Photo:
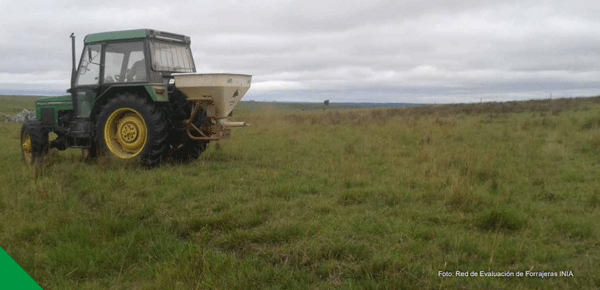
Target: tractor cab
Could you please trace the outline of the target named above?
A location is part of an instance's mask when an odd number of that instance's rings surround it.
[[[87,35],[84,40],[84,46],[77,71],[73,70],[71,89],[67,91],[71,93],[75,119],[71,124],[71,131],[76,132],[82,137],[88,136],[91,131],[89,118],[94,110],[100,110],[95,101],[97,97],[112,89],[117,90],[125,88],[141,90],[144,84],[163,86],[167,84],[172,73],[191,73],[196,71],[190,47],[190,38],[182,35],[145,29],[136,30],[98,33]],[[157,97],[165,100],[165,95]],[[75,59],[75,52],[73,48],[73,59]]]

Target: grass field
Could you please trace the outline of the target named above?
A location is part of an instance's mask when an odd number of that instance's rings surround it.
[[[167,164],[149,171],[134,164],[106,161],[82,162],[78,151],[51,152],[48,164],[36,169],[24,166],[20,160],[19,124],[0,123],[0,185],[0,246],[45,289],[531,289],[591,289],[600,287],[600,232],[597,226],[600,216],[600,98],[383,109],[341,109],[314,105],[294,109],[281,104],[243,103],[233,118],[249,122],[252,126],[235,130],[230,141],[222,142],[219,150],[213,143],[197,162],[187,165]],[[527,273],[570,271],[574,276],[552,277],[456,277],[456,271]],[[10,99],[2,99],[2,106],[13,106]],[[440,271],[453,273],[454,277],[440,276]]]
[[[0,95],[0,113],[9,114],[13,115],[25,109],[34,110],[34,103],[36,99],[41,98],[38,96],[6,96]]]

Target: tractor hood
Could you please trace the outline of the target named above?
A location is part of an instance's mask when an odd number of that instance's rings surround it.
[[[52,105],[72,105],[72,96],[70,95],[65,95],[63,96],[53,96],[43,97],[36,100],[36,104],[41,105],[47,106]]]
[[[217,118],[224,118],[228,116],[248,90],[251,84],[252,75],[219,73],[215,74],[185,73],[174,73],[175,86],[179,90],[188,98],[201,98],[212,99],[215,105]]]
[[[41,120],[47,123],[54,124],[58,124],[58,111],[66,111],[73,110],[73,106],[72,99],[71,95],[66,95],[62,96],[55,96],[43,97],[35,101],[35,109],[36,119]]]

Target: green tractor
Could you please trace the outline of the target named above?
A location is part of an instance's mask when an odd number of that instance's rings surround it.
[[[239,74],[197,74],[190,47],[190,38],[183,35],[147,29],[90,34],[85,37],[83,51],[77,68],[75,52],[75,36],[71,34],[73,63],[70,89],[65,96],[40,98],[35,105],[35,119],[25,121],[21,130],[22,158],[28,163],[33,164],[42,160],[50,148],[61,150],[72,148],[82,149],[86,156],[92,158],[100,155],[111,156],[122,159],[136,159],[149,166],[154,166],[167,159],[179,162],[188,162],[198,158],[210,142],[230,138],[230,127],[247,126],[245,122],[229,122],[228,117],[250,86],[252,76]],[[49,141],[49,132],[56,134],[56,139]]]

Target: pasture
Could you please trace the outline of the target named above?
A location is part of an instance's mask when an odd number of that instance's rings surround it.
[[[233,117],[250,123],[251,127],[234,129],[231,140],[210,147],[197,161],[187,165],[165,164],[149,171],[134,163],[106,160],[82,161],[80,151],[51,151],[47,163],[37,168],[26,167],[20,160],[19,124],[0,123],[0,246],[44,289],[511,289],[588,289],[600,287],[600,232],[597,226],[600,219],[600,98],[572,99],[375,109],[353,109],[317,104],[304,106],[257,102],[240,104]],[[532,273],[570,271],[574,276],[542,277],[456,277],[456,272]],[[33,109],[33,102],[3,96],[0,111],[8,114],[23,107]]]

